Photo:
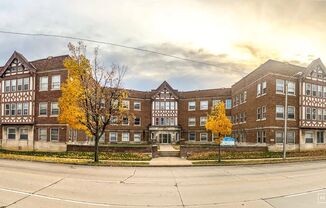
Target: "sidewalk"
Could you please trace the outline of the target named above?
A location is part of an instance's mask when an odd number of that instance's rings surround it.
[[[192,161],[188,160],[178,157],[160,157],[156,158],[153,158],[150,162],[149,160],[149,165],[152,166],[192,166]]]

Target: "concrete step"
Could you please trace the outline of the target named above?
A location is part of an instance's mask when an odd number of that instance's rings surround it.
[[[180,157],[180,151],[158,151],[160,157]]]

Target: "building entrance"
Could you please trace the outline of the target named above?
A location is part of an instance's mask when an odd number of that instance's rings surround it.
[[[159,134],[160,143],[164,144],[168,144],[171,143],[171,134],[167,133],[163,133]]]

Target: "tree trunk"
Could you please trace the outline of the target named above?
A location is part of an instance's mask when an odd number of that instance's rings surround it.
[[[99,140],[98,135],[96,135],[95,138],[94,154],[94,162],[99,162],[99,146],[98,148]]]
[[[221,144],[219,143],[218,147],[219,145],[219,151],[218,156],[219,154],[218,158],[218,161],[220,164],[221,160]]]

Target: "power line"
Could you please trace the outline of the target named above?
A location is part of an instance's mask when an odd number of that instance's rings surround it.
[[[190,62],[216,67],[221,68],[218,65],[201,61],[181,57],[173,55],[172,55],[158,51],[156,51],[140,48],[123,45],[110,42],[96,40],[85,38],[61,35],[53,34],[37,33],[33,33],[17,32],[0,30],[0,33],[5,34],[15,35],[28,36],[49,37],[67,39],[77,40],[82,41],[94,43],[109,45],[118,47],[123,48],[135,50],[159,55],[172,58]],[[238,70],[237,73],[239,73]]]

